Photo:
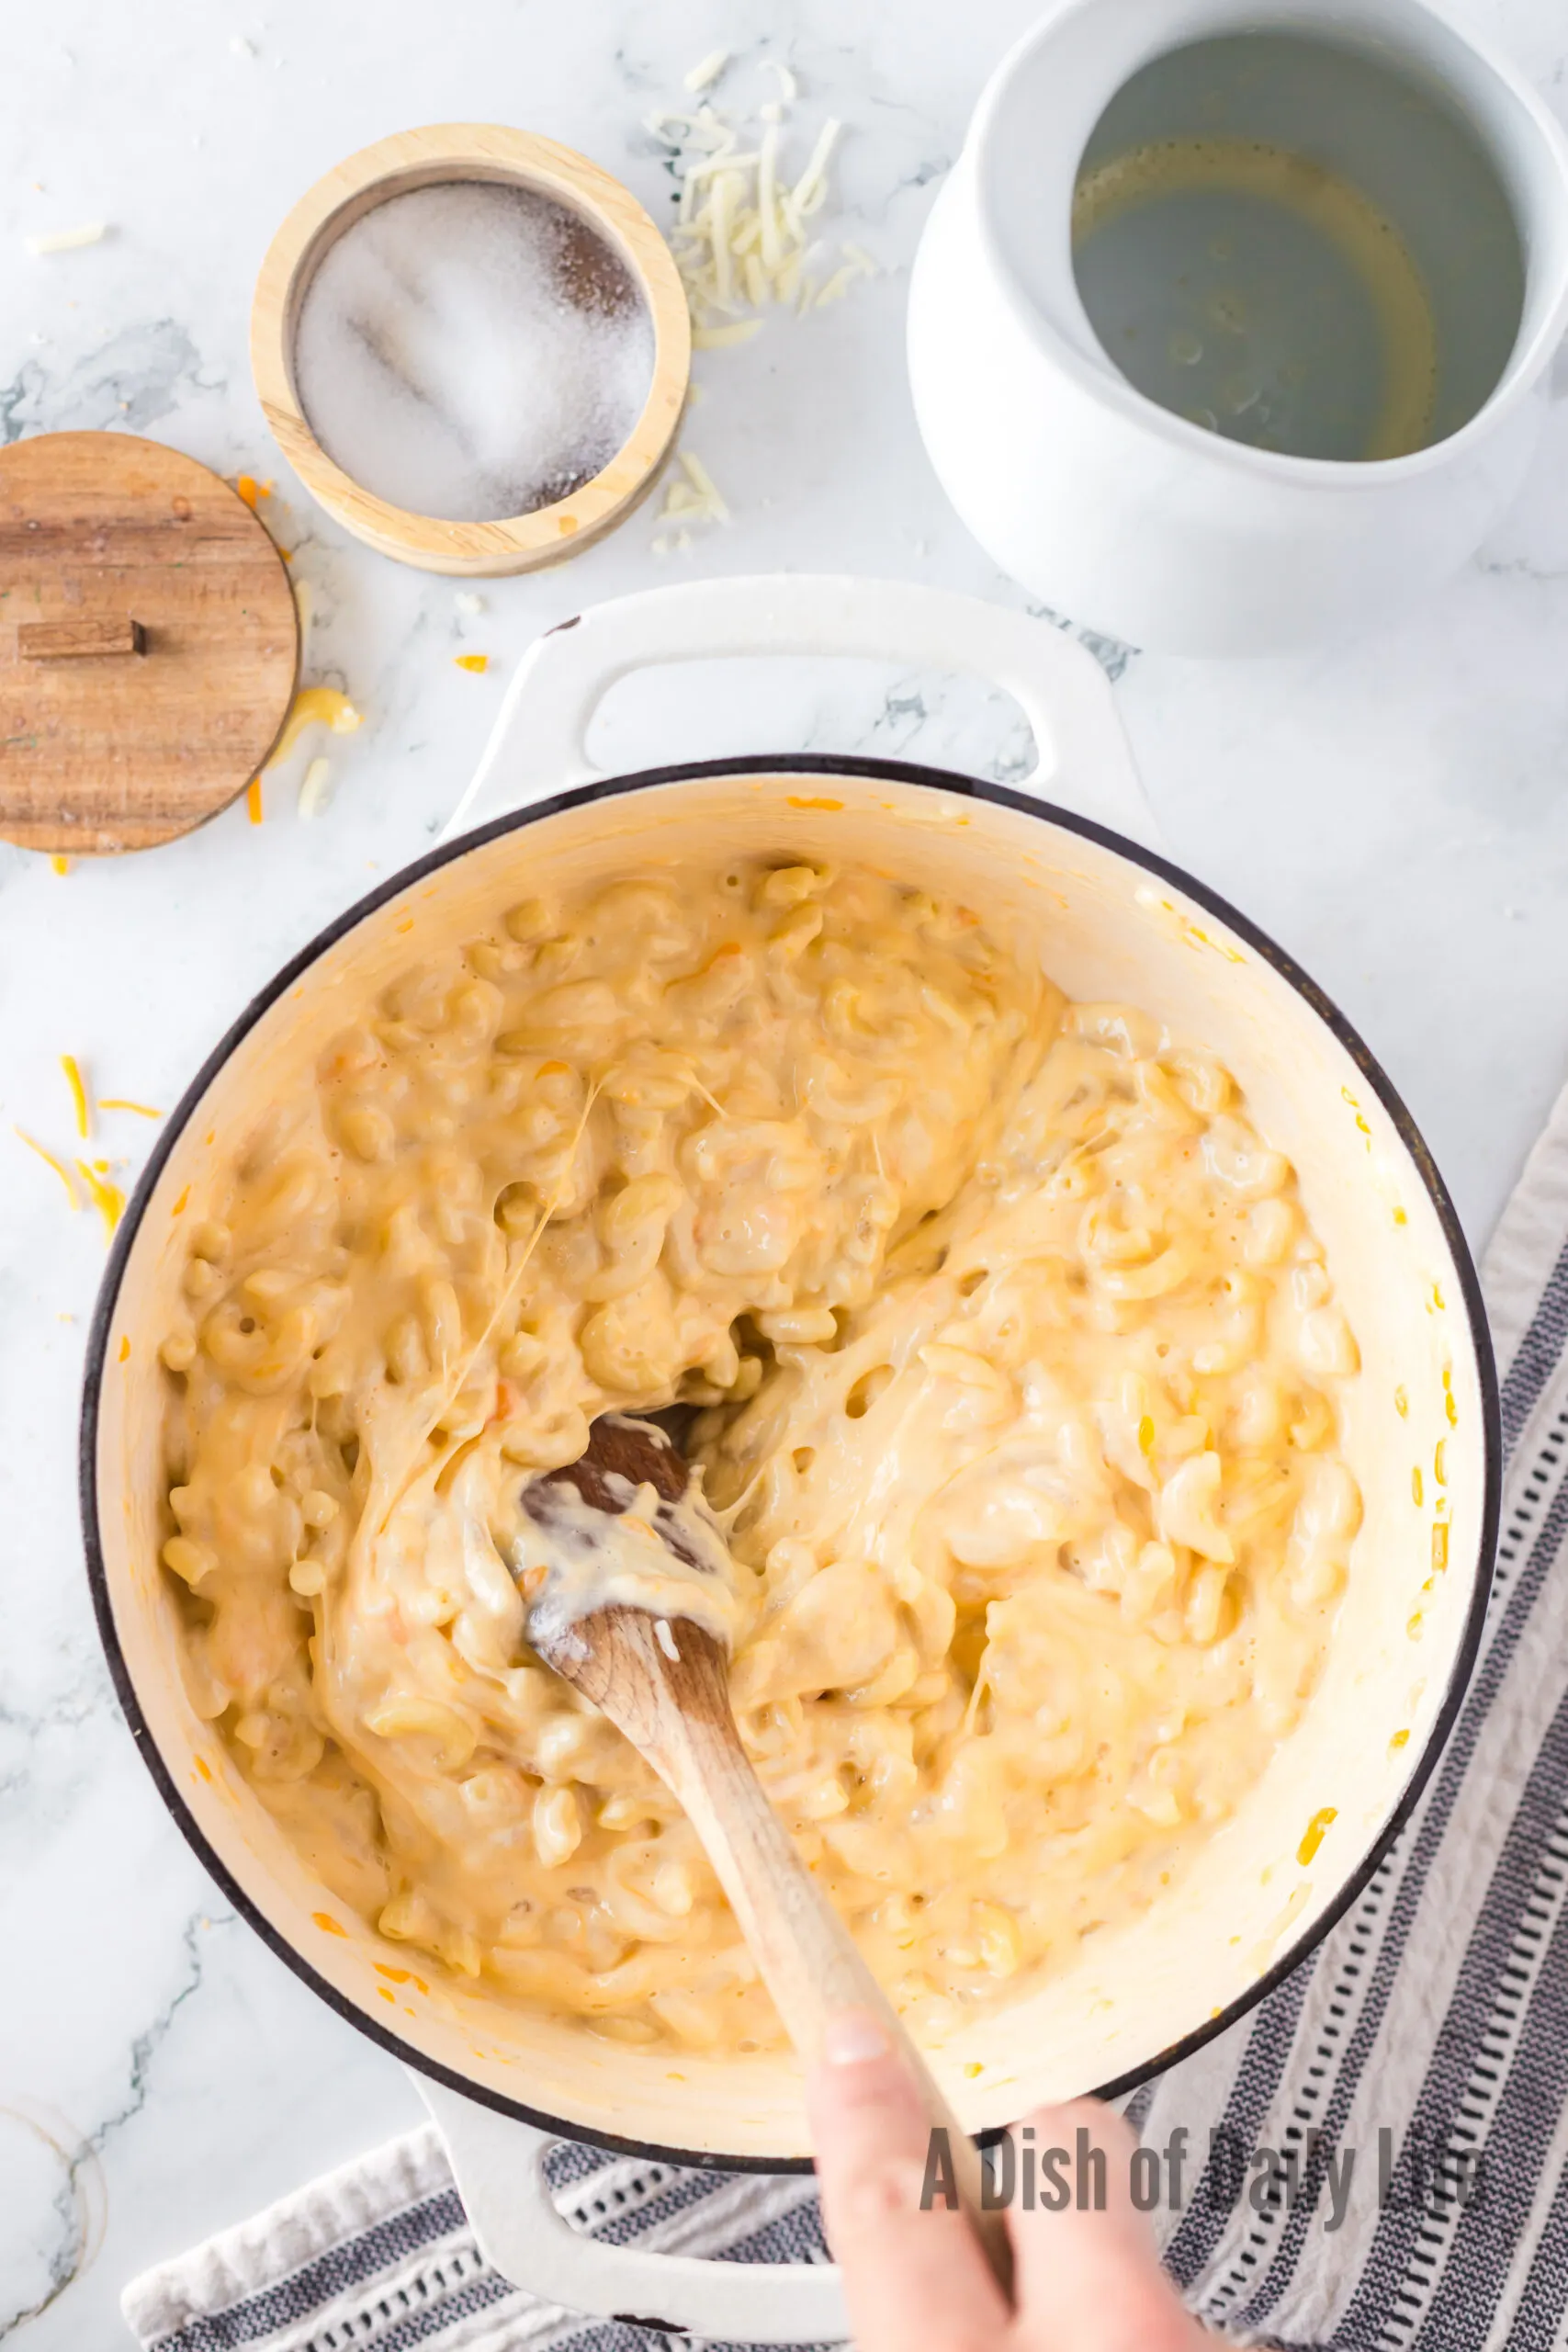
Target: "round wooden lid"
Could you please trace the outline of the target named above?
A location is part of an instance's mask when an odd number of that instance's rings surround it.
[[[246,788],[279,735],[295,691],[300,646],[297,611],[286,567],[264,526],[233,490],[195,459],[148,440],[111,432],[68,432],[28,438],[0,450],[0,835],[30,849],[85,855],[147,847],[180,835],[215,815]]]

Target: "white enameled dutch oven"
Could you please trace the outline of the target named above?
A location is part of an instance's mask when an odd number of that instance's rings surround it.
[[[182,1690],[175,1608],[158,1558],[166,1528],[157,1345],[173,1315],[187,1227],[202,1212],[216,1150],[256,1101],[308,1073],[321,1043],[409,958],[482,925],[516,896],[736,849],[857,860],[980,908],[1078,999],[1134,1001],[1224,1057],[1265,1135],[1290,1154],[1362,1351],[1346,1440],[1366,1507],[1328,1668],[1302,1720],[1239,1811],[1157,1909],[1125,1929],[1089,1939],[1067,1972],[971,2025],[932,2061],[956,2109],[976,2132],[1008,2124],[1038,2100],[1131,2084],[1232,2021],[1298,1961],[1352,1898],[1416,1797],[1453,1715],[1478,1637],[1495,1529],[1499,1457],[1494,1375],[1475,1277],[1450,1202],[1412,1122],[1365,1046],[1311,982],[1253,925],[1159,855],[1102,673],[1086,652],[1045,625],[938,591],[831,579],[699,582],[604,605],[543,638],[521,668],[464,810],[467,830],[350,910],[276,978],[214,1051],[168,1124],[118,1237],[91,1337],[80,1457],[86,1544],[102,1634],[135,1737],[175,1816],[211,1872],[275,1951],[355,2025],[410,2065],[444,2132],[479,2239],[497,2267],[549,2300],[599,2314],[639,2313],[716,2338],[799,2343],[842,2332],[837,2277],[826,2267],[729,2264],[610,2246],[578,2235],[556,2211],[539,2167],[550,2138],[570,2134],[688,2165],[790,2171],[807,2161],[799,2075],[787,2056],[719,2059],[601,2042],[454,1984],[413,1984],[406,1948],[389,1944],[316,1885]],[[586,720],[611,682],[650,662],[761,651],[868,654],[987,674],[1022,704],[1040,750],[1037,769],[1017,787],[893,763],[807,756],[739,758],[610,779],[587,769]],[[1426,1470],[1426,1506],[1413,1501],[1412,1466]]]

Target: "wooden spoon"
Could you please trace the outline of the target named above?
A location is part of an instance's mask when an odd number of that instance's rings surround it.
[[[1011,2250],[1002,2213],[981,2207],[981,2160],[840,1917],[797,1854],[741,1747],[728,1693],[728,1647],[704,1625],[617,1603],[564,1622],[557,1610],[531,1609],[527,1632],[540,1657],[618,1726],[676,1795],[705,1848],[792,2041],[808,2065],[819,2058],[829,2020],[848,2009],[869,2010],[879,2019],[919,2090],[931,2126],[944,2130],[962,2205],[1005,2292],[1011,2296]],[[551,1518],[567,1503],[580,1532],[582,1503],[618,1520],[639,1487],[651,1485],[659,1498],[652,1529],[686,1571],[708,1568],[709,1537],[722,1546],[722,1532],[691,1487],[690,1467],[660,1429],[613,1414],[598,1419],[581,1460],[528,1483],[523,1506],[548,1543]],[[691,1540],[694,1514],[701,1523],[701,1541]]]

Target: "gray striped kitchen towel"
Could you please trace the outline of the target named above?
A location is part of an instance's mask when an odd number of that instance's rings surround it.
[[[434,2126],[430,2124],[288,2197],[258,2217],[138,2278],[123,2292],[122,2310],[139,2341],[162,2352],[668,2352],[670,2337],[623,2322],[589,2320],[543,2302],[496,2274],[478,2250]],[[757,2263],[827,2259],[810,2177],[723,2176],[605,2156],[604,2150],[563,2142],[545,2160],[558,2207],[571,2222],[607,2241]],[[684,2336],[679,2352],[698,2352]]]
[[[1568,1092],[1563,1095],[1494,1238],[1484,1271],[1510,1453],[1499,1555],[1484,1646],[1462,1713],[1418,1807],[1360,1896],[1318,1951],[1243,2023],[1134,2096],[1129,2109],[1149,2147],[1190,2150],[1179,2205],[1156,2216],[1167,2261],[1196,2310],[1236,2342],[1316,2352],[1568,2352]],[[123,2310],[143,2346],[171,2352],[652,2352],[667,2338],[547,2308],[491,2270],[475,2246],[434,2130],[427,2126],[130,2284]],[[563,2143],[549,2159],[558,2205],[577,2222],[609,2238],[747,2260],[824,2258],[810,2181],[681,2172]]]

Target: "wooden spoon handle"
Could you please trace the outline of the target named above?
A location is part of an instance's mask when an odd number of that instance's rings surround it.
[[[726,1702],[722,1715],[683,1716],[679,1738],[667,1735],[656,1759],[681,1801],[711,1861],[790,2036],[808,2065],[819,2059],[829,2020],[848,2009],[868,2009],[879,2018],[919,2087],[929,2124],[945,2132],[961,2203],[1005,2294],[1011,2299],[1012,2255],[1004,2215],[981,2205],[981,2159],[832,1905],[807,1870],[745,1755]]]

